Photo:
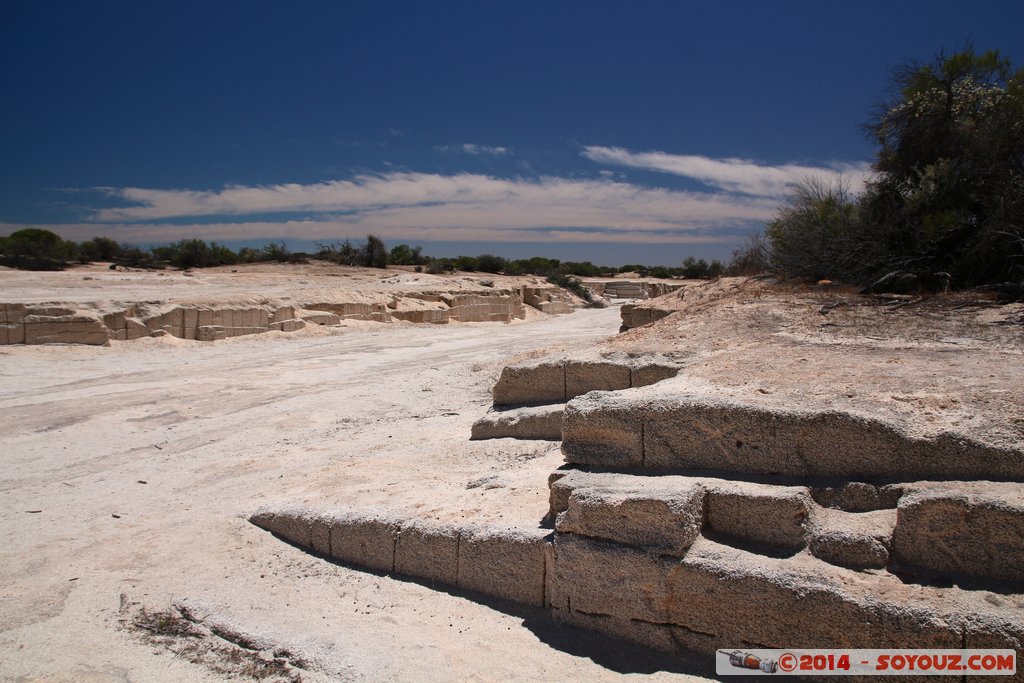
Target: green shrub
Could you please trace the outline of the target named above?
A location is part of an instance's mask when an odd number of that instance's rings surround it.
[[[477,269],[482,272],[496,274],[504,271],[506,264],[506,260],[501,257],[489,254],[483,254],[477,258]]]
[[[479,270],[479,261],[477,258],[468,256],[457,256],[452,263],[455,269],[468,272],[474,272]]]
[[[68,260],[74,256],[76,245],[72,242],[67,242],[51,231],[37,228],[26,228],[15,232],[0,241],[0,263],[10,267],[28,270],[61,270],[65,268]]]
[[[151,250],[155,259],[166,262],[175,267],[182,269],[201,268],[235,264],[239,262],[239,255],[226,246],[213,242],[207,244],[204,240],[195,238],[181,240],[172,244],[156,247]]]
[[[848,192],[848,186],[841,183],[827,183],[811,179],[798,185],[789,201],[778,210],[775,218],[766,227],[766,235],[771,247],[770,253],[771,265],[789,275],[816,279],[827,278],[857,280],[863,278],[865,269],[873,269],[880,255],[866,253],[874,247],[881,247],[866,238],[864,225],[857,204]]]
[[[406,244],[399,244],[392,248],[389,259],[389,263],[396,265],[408,265],[421,266],[427,263],[428,259],[422,255],[422,246],[411,247]]]
[[[116,262],[121,255],[122,247],[114,240],[106,237],[98,236],[77,245],[77,257],[80,262],[85,263],[100,261],[105,261]]]

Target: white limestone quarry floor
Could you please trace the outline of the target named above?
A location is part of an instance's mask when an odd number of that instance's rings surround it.
[[[207,343],[165,338],[113,343],[110,347],[2,347],[0,358],[0,679],[23,681],[182,681],[245,680],[230,644],[196,664],[183,651],[184,641],[155,642],[133,624],[142,608],[156,612],[184,602],[247,641],[285,649],[302,680],[616,680],[625,676],[674,681],[692,674],[708,675],[712,662],[686,662],[559,626],[542,613],[339,566],[290,546],[245,521],[261,504],[281,502],[383,509],[448,522],[471,520],[536,526],[547,509],[546,477],[561,461],[549,442],[469,441],[471,423],[488,409],[490,388],[508,358],[555,345],[583,346],[618,330],[617,308],[530,319],[526,323],[429,325],[352,323],[337,329],[312,328],[294,334],[271,333]]]

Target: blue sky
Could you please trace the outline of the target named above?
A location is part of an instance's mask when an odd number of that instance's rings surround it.
[[[389,244],[421,244],[430,255],[494,253],[514,258],[537,254],[608,264],[676,264],[687,255],[727,259],[732,247],[771,216],[793,182],[808,176],[845,176],[855,189],[863,180],[875,149],[859,128],[885,93],[890,69],[909,59],[925,60],[971,41],[979,49],[994,48],[1024,66],[1024,2],[656,2],[386,2],[186,2],[0,1],[0,235],[32,224],[79,241],[98,234],[145,246],[195,236],[239,246],[284,239],[295,249],[378,233]]]

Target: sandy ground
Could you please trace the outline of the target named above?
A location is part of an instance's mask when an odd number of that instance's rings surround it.
[[[139,608],[160,610],[179,600],[198,606],[252,639],[264,639],[301,656],[303,680],[609,680],[632,674],[653,674],[656,680],[708,673],[704,668],[556,625],[545,614],[347,568],[307,554],[250,525],[245,517],[262,504],[284,501],[314,505],[388,509],[441,520],[485,520],[536,526],[547,508],[546,477],[562,460],[548,442],[468,441],[471,423],[490,405],[489,391],[506,358],[553,345],[584,345],[618,330],[618,309],[610,308],[513,324],[430,325],[353,323],[341,328],[240,337],[210,344],[165,338],[113,343],[111,347],[3,347],[0,351],[0,409],[4,414],[0,506],[0,679],[23,681],[204,681],[225,677],[145,638],[132,624]]]
[[[543,277],[529,275],[515,276],[459,272],[433,275],[404,266],[382,269],[345,267],[318,261],[302,264],[242,264],[189,271],[128,269],[110,270],[107,264],[77,265],[61,272],[20,271],[0,266],[0,301],[23,303],[64,302],[104,310],[114,303],[137,302],[207,303],[276,301],[297,304],[338,301],[387,301],[392,297],[415,292],[441,291],[450,293],[479,292],[528,286],[546,288],[551,287]],[[678,283],[673,281],[624,275],[631,281]]]
[[[683,291],[642,304],[677,312],[654,323],[599,342],[604,352],[669,353],[684,367],[679,378],[665,383],[681,393],[710,386],[716,394],[760,405],[819,410],[833,409],[892,422],[908,433],[929,437],[945,431],[962,434],[992,445],[1016,448],[1024,441],[1024,394],[1020,389],[1024,376],[1024,302],[999,305],[991,297],[971,291],[926,297],[864,297],[840,289],[773,285],[743,278],[725,278],[716,282],[692,283]]]

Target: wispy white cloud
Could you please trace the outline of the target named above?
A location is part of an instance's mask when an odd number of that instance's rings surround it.
[[[667,173],[691,178],[721,191],[761,197],[781,198],[790,193],[795,184],[809,178],[831,181],[842,179],[849,184],[849,190],[857,194],[863,189],[870,172],[867,162],[835,162],[822,166],[809,166],[796,164],[764,165],[748,160],[733,158],[718,159],[696,155],[678,155],[658,151],[634,152],[619,147],[587,146],[581,153],[585,158],[598,163]]]
[[[232,186],[217,190],[174,190],[135,188],[102,188],[97,190],[124,205],[92,210],[86,223],[50,227],[69,239],[85,239],[99,233],[123,241],[152,243],[192,236],[221,240],[291,237],[299,239],[330,239],[376,233],[388,238],[405,240],[521,242],[525,241],[673,243],[720,242],[732,239],[729,235],[769,219],[779,203],[771,198],[646,187],[612,179],[570,179],[558,177],[502,178],[477,174],[446,175],[408,172],[388,172],[320,183],[261,186]],[[268,218],[281,213],[281,219]]]
[[[149,223],[99,224],[94,223],[52,224],[45,226],[66,239],[81,241],[97,236],[109,237],[120,242],[139,244],[157,244],[195,237],[215,241],[281,239],[309,240],[330,242],[348,238],[359,239],[371,232],[389,241],[507,242],[669,244],[724,244],[736,241],[737,236],[710,232],[646,229],[629,229],[517,228],[501,229],[471,225],[441,226],[431,225],[432,220],[423,221],[423,225],[408,226],[395,224],[393,215],[368,217],[347,221],[332,219],[288,221],[251,221],[223,223],[189,223],[183,224]],[[0,234],[7,234],[26,227],[39,227],[38,222],[31,225],[0,223]]]
[[[691,230],[768,219],[778,203],[764,198],[652,188],[608,180],[574,180],[555,177],[505,179],[475,174],[448,175],[395,172],[306,185],[233,186],[217,191],[163,190],[136,188],[105,189],[107,195],[129,202],[128,206],[96,210],[91,217],[100,222],[131,222],[213,216],[252,216],[261,214],[302,212],[337,213],[339,220],[372,224],[392,222],[409,227],[473,226],[496,229],[558,227]]]
[[[465,143],[460,145],[446,145],[434,147],[438,151],[449,153],[453,152],[466,154],[474,156],[485,156],[502,157],[510,154],[510,150],[506,147],[502,146],[491,146],[469,143]]]

